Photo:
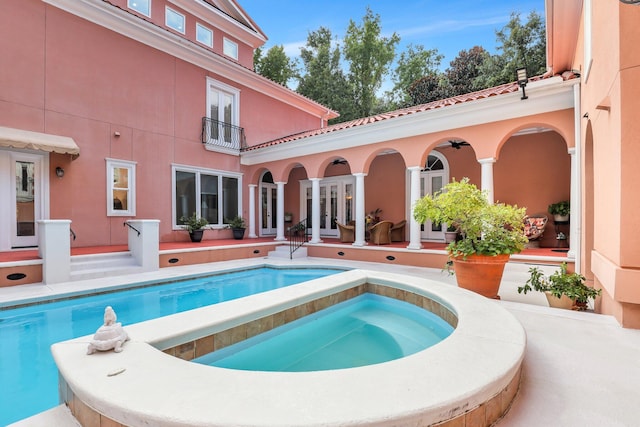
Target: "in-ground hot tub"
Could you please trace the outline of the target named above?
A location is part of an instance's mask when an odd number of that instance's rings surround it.
[[[396,426],[429,425],[462,418],[477,425],[491,425],[506,412],[517,391],[526,341],[524,330],[513,316],[493,301],[449,285],[415,277],[359,270],[353,270],[330,277],[315,280],[291,287],[133,325],[124,325],[131,338],[121,353],[84,354],[91,336],[53,345],[52,350],[61,374],[62,398],[83,425],[90,426],[97,418],[129,426],[214,426],[391,425]],[[441,343],[409,356],[383,363],[348,369],[305,372],[277,372],[245,371],[207,366],[187,362],[194,358],[325,307],[365,292],[370,292],[407,301],[436,313],[455,327],[455,331]]]

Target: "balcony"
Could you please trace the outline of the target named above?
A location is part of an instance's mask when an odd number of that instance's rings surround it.
[[[242,149],[246,147],[246,141],[243,127],[238,126],[205,117],[202,117],[202,127],[201,140],[207,150],[221,152],[238,155]]]

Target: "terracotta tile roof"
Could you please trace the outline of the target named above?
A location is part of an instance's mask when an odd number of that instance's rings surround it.
[[[435,101],[428,103],[405,108],[337,124],[332,125],[322,128],[302,132],[245,148],[243,151],[250,151],[266,147],[274,146],[290,142],[297,141],[314,136],[321,135],[391,119],[441,108],[510,93],[516,92],[520,89],[516,81],[506,84],[466,94]],[[537,76],[529,79],[530,82],[540,80],[549,76]],[[569,76],[563,73],[562,78],[566,80],[576,77],[573,74]]]

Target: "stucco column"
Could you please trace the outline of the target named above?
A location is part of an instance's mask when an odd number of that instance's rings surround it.
[[[352,246],[362,246],[366,245],[365,236],[365,194],[364,181],[365,173],[353,173],[356,179],[355,192],[355,240]]]
[[[418,250],[422,248],[420,236],[420,224],[413,218],[413,209],[420,196],[420,173],[422,168],[420,166],[408,167],[410,174],[410,199],[409,218],[408,220],[410,232],[410,242],[406,249]]]
[[[277,190],[277,219],[276,241],[283,241],[287,239],[284,235],[284,188],[285,182],[276,182]]]
[[[312,223],[312,233],[311,239],[309,243],[321,243],[320,234],[320,178],[310,178],[312,185],[312,211],[311,215]]]
[[[42,281],[46,284],[51,284],[69,281],[71,272],[70,263],[70,228],[71,220],[37,220],[38,230],[39,255],[43,262],[42,267]]]
[[[256,192],[257,184],[249,184],[249,231],[248,238],[257,238],[256,229],[256,223],[255,219],[256,209]]]
[[[487,158],[478,160],[481,166],[481,190],[485,192],[488,200],[490,204],[494,204],[494,186],[493,169],[493,165],[497,159],[494,158]]]
[[[577,154],[576,149],[572,147],[568,151],[570,158],[571,171],[570,184],[570,213],[571,217],[569,233],[569,250],[567,254],[567,258],[575,258],[579,247],[578,240],[581,232],[580,227],[581,212],[580,191],[579,180],[580,176],[579,163],[579,157]],[[576,268],[579,268],[577,261],[576,263]]]
[[[153,219],[142,220],[136,219],[132,219],[125,222],[132,227],[128,227],[128,247],[131,254],[144,271],[155,271],[159,269],[159,227],[160,221]]]
[[[581,249],[582,243],[582,174],[581,168],[582,160],[581,148],[582,138],[582,124],[581,97],[581,85],[576,83],[573,87],[574,91],[574,148],[569,149],[571,164],[570,205],[571,213],[569,249],[567,256],[575,260],[575,273],[581,273],[583,269],[582,264],[582,253]]]

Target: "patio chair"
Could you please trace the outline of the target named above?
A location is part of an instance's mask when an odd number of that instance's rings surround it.
[[[391,242],[401,242],[405,241],[405,234],[406,220],[403,220],[393,225],[390,230],[390,236]]]
[[[546,225],[548,221],[548,217],[543,214],[535,214],[537,215],[526,216],[524,219],[524,230],[525,234],[529,241],[526,247],[531,248],[535,248],[540,247],[539,242],[542,237],[545,230]]]
[[[355,240],[355,226],[349,225],[345,225],[338,222],[335,223],[337,224],[340,234],[340,241],[344,243],[353,243]]]
[[[384,244],[391,244],[391,227],[393,226],[393,222],[389,221],[381,221],[376,224],[370,228],[370,241],[375,244],[379,245]]]

